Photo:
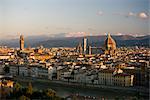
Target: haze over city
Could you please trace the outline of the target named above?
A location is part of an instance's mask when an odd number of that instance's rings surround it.
[[[102,35],[108,32],[117,35],[127,34],[139,36],[137,35],[147,35],[149,32],[149,24],[148,26],[149,20],[149,0],[0,0],[0,39],[13,38],[18,38],[20,34],[23,34],[24,36],[47,35],[51,37],[57,37],[61,33],[65,33],[61,36],[68,37],[74,37],[83,36],[85,33],[89,35]]]

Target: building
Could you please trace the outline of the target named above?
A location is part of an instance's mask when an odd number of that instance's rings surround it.
[[[114,39],[111,37],[110,33],[108,33],[107,39],[106,39],[104,44],[105,48],[105,53],[108,54],[115,54],[116,47],[116,43]]]
[[[22,34],[20,37],[20,50],[24,50],[24,36]]]
[[[4,69],[5,65],[0,63],[0,74],[4,74]]]
[[[15,76],[19,75],[19,66],[15,65],[10,65],[9,68],[10,75]]]
[[[82,46],[80,42],[76,49],[76,51],[80,54],[84,53],[83,52]]]
[[[26,66],[19,66],[19,75],[22,76],[29,76],[29,68]]]
[[[98,76],[99,80],[99,84],[109,86],[123,86],[121,87],[129,86],[133,86],[133,81],[134,75],[129,74],[125,73],[120,69],[112,70],[114,69],[105,69],[100,71],[99,70]]]
[[[122,87],[127,86],[133,86],[133,81],[134,75],[132,75],[124,73],[117,73],[119,74],[115,74],[113,78],[113,85],[116,86],[124,86]]]
[[[0,60],[4,60],[12,58],[11,57],[11,55],[5,54],[0,54]]]
[[[86,54],[87,52],[87,38],[84,37],[83,42],[83,53]]]
[[[92,53],[92,49],[90,45],[89,47],[89,55],[93,54]]]
[[[105,49],[108,50],[115,50],[116,48],[116,42],[115,41],[111,36],[109,32],[107,38],[105,41]]]

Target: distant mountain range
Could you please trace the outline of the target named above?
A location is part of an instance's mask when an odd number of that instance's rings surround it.
[[[28,47],[28,46],[35,47],[42,45],[45,47],[49,48],[52,47],[74,47],[78,45],[80,41],[82,44],[82,41],[83,37],[63,37],[53,38],[45,36],[29,36],[31,37],[26,37],[25,40],[25,46]],[[141,46],[150,47],[150,35],[143,36],[137,37],[136,37],[129,35],[116,35],[112,36],[116,42],[118,47],[125,46]],[[92,46],[95,46],[100,47],[104,45],[104,42],[106,38],[106,36],[102,35],[98,36],[87,36],[88,40],[88,44]],[[19,47],[19,39],[15,39],[11,40],[6,40],[0,41],[0,45],[7,45],[9,47]]]

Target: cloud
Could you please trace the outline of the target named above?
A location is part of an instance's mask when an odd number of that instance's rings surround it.
[[[105,33],[101,33],[89,32],[72,32],[65,34],[64,38],[65,37],[79,37],[90,36],[94,36],[105,35]]]
[[[86,33],[84,32],[71,32],[67,34],[66,33],[65,37],[81,37],[86,36]]]
[[[136,15],[136,13],[130,12],[126,13],[120,12],[116,12],[114,13],[113,14],[113,15],[117,15],[127,17],[131,17],[131,16],[135,17]]]
[[[57,30],[73,30],[69,27],[56,27]]]
[[[145,19],[149,17],[148,16],[145,12],[142,12],[138,14],[139,18]]]
[[[132,12],[124,13],[120,12],[117,12],[113,13],[113,15],[117,15],[127,17],[125,18],[131,17],[135,17],[136,19],[136,17],[144,19],[147,19],[149,17],[148,14],[147,14],[144,12],[136,13]]]
[[[129,36],[138,37],[147,35],[149,34],[136,33],[131,33],[121,32],[117,32],[115,33],[111,33],[111,35],[122,36]],[[106,36],[108,33],[105,33]]]
[[[124,35],[124,33],[121,33],[119,32],[114,35]]]
[[[97,13],[98,16],[102,16],[104,13],[103,12],[99,10]]]
[[[128,16],[136,16],[136,13],[130,12],[129,11]]]

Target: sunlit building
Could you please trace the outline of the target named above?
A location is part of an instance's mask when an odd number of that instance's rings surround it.
[[[87,38],[84,37],[83,42],[83,53],[86,54],[87,52]]]
[[[133,86],[133,81],[134,75],[129,74],[125,73],[120,69],[112,70],[114,69],[103,69],[105,70],[101,70],[98,75],[100,76],[98,76],[99,78],[99,84],[113,86],[124,86],[122,87],[127,86]]]
[[[24,48],[24,36],[22,34],[20,37],[20,50],[23,50]]]
[[[114,54],[116,49],[116,44],[115,40],[111,37],[110,33],[108,33],[107,39],[106,39],[104,44],[105,48],[105,53],[108,54]]]

